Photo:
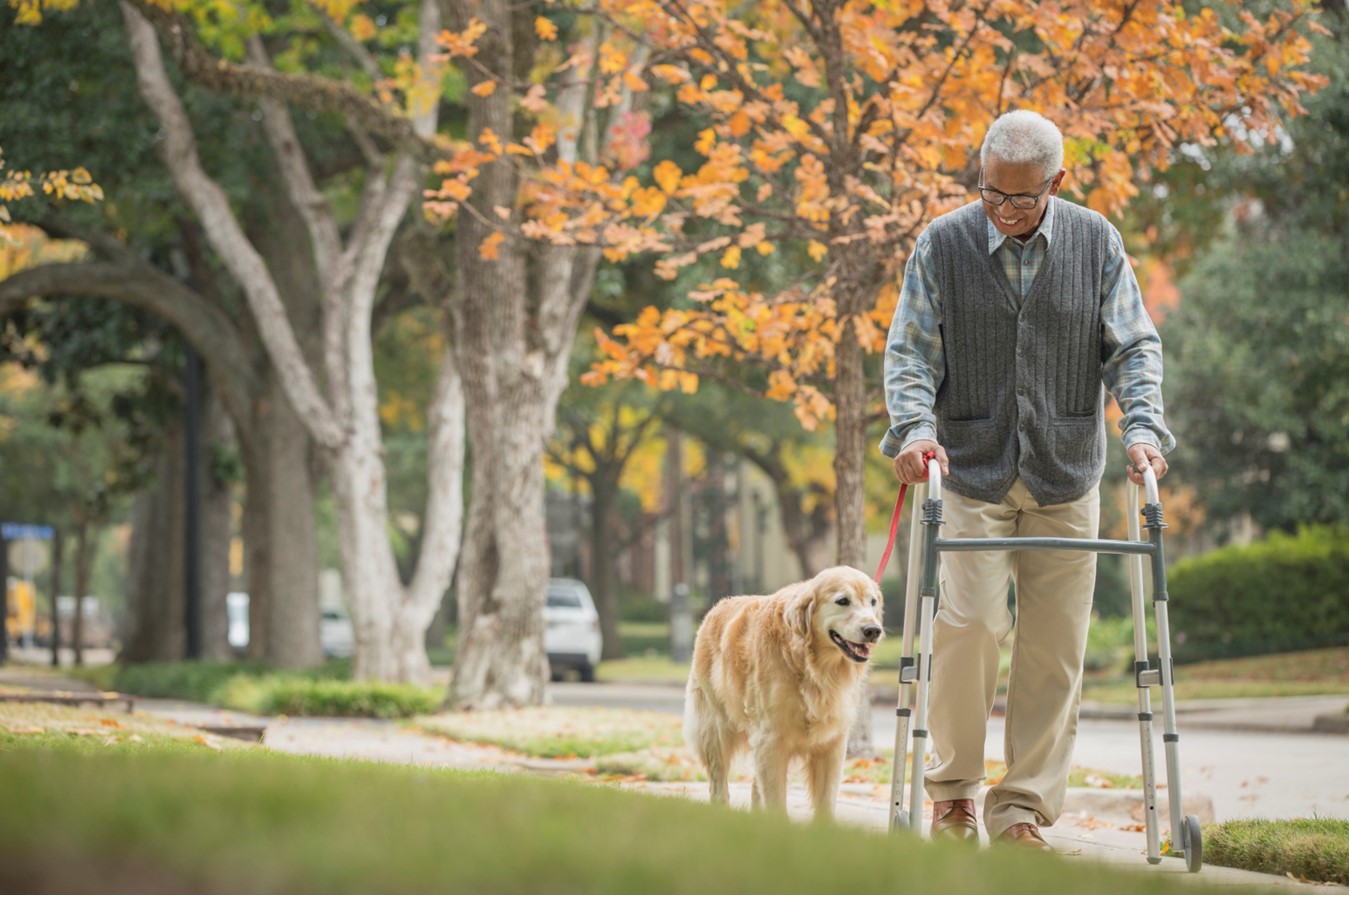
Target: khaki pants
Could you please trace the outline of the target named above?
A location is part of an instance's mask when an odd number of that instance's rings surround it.
[[[1052,825],[1061,812],[1076,733],[1084,656],[1095,581],[1096,555],[1092,552],[1028,550],[941,553],[940,604],[935,623],[930,708],[933,759],[926,773],[926,789],[933,800],[974,799],[984,779],[986,723],[994,702],[999,666],[999,644],[1014,624],[1007,602],[1009,580],[1016,584],[1017,632],[1013,646],[1005,722],[1006,777],[987,792],[983,817],[990,836],[996,836],[1018,822]],[[1096,539],[1099,531],[1099,492],[1095,486],[1079,500],[1040,508],[1019,478],[1001,503],[991,504],[944,492],[942,537],[1070,537]]]

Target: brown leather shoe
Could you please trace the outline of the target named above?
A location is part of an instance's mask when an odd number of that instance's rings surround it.
[[[1052,848],[1041,835],[1037,826],[1031,823],[1017,823],[1004,831],[998,838],[998,842],[1041,852],[1054,852]]]
[[[930,833],[934,839],[947,840],[958,840],[978,844],[978,833],[975,803],[973,799],[957,799],[946,801],[934,801],[933,818]]]

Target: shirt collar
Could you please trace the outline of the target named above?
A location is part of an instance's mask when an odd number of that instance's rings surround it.
[[[1045,213],[1035,234],[1030,240],[1034,240],[1037,236],[1044,236],[1046,250],[1051,245],[1056,197],[1050,196]],[[988,252],[991,257],[1003,244],[1007,237],[996,229],[990,220],[986,224],[988,236]]]

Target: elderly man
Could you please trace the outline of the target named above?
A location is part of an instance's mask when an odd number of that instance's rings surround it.
[[[1131,479],[1141,484],[1144,465],[1160,478],[1167,470],[1163,456],[1175,443],[1163,420],[1161,347],[1117,230],[1102,215],[1057,197],[1064,176],[1062,135],[1051,121],[1031,111],[1013,111],[994,121],[981,148],[980,199],[934,220],[916,241],[888,337],[884,378],[891,425],[880,446],[903,483],[925,479],[924,452],[934,451],[944,474],[945,537],[1098,537],[1099,485],[1105,462],[1104,385],[1118,401]],[[1061,812],[1075,736],[1096,561],[1093,553],[1053,551],[979,551],[944,555],[939,610],[934,628],[930,724],[934,756],[925,780],[934,804],[932,835],[978,842],[975,799],[985,776],[985,736],[999,672],[999,643],[1012,629],[1007,585],[1015,584],[1016,625],[1005,719],[1006,776],[985,796],[984,819],[990,838],[1049,851],[1038,827],[1053,824]]]

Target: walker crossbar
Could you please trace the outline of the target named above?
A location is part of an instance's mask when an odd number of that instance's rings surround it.
[[[1064,538],[995,538],[949,539],[937,538],[933,544],[938,552],[994,550],[1076,550],[1125,555],[1136,554],[1155,557],[1157,549],[1152,543],[1139,541],[1095,540]]]

